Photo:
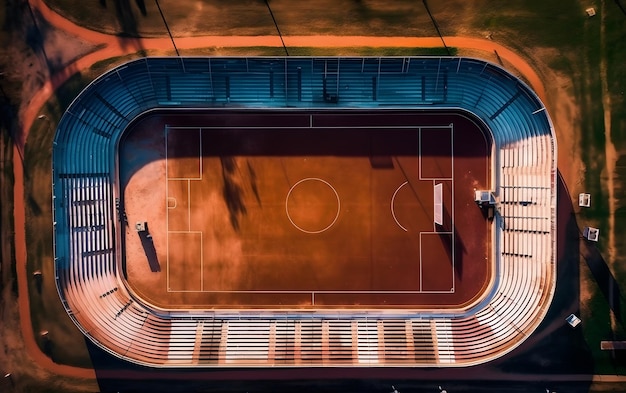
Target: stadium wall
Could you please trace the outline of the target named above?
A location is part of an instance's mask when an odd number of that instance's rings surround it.
[[[53,145],[53,202],[55,271],[58,293],[67,313],[85,335],[103,349],[130,362],[157,367],[283,367],[336,366],[455,367],[479,364],[498,358],[520,345],[538,326],[548,310],[556,285],[556,146],[553,126],[544,105],[526,84],[497,65],[476,59],[459,57],[251,58],[168,57],[137,59],[110,70],[87,86],[71,104],[58,125]],[[271,312],[267,311],[170,311],[151,308],[127,288],[121,270],[119,186],[117,182],[117,146],[129,123],[148,111],[169,108],[230,108],[284,108],[336,109],[351,108],[436,110],[452,109],[470,112],[481,120],[493,136],[493,181],[497,204],[493,230],[496,277],[490,292],[477,304],[466,310],[453,312],[397,310]],[[341,342],[340,347],[328,349],[332,342]],[[340,84],[350,84],[350,90],[340,89]]]

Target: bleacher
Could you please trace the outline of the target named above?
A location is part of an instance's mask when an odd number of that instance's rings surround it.
[[[89,85],[71,105],[59,123],[53,146],[53,184],[55,267],[58,290],[66,311],[85,335],[101,347],[123,359],[150,366],[194,367],[315,366],[456,366],[484,363],[512,350],[533,332],[547,311],[555,288],[555,254],[556,158],[554,130],[541,102],[526,85],[496,65],[480,60],[456,57],[330,58],[171,58],[142,58],[112,69]],[[327,310],[274,313],[267,311],[173,311],[155,310],[131,293],[121,276],[120,235],[125,225],[114,205],[120,193],[115,173],[117,155],[116,146],[130,122],[149,109],[190,107],[254,108],[349,108],[460,109],[476,114],[492,133],[494,146],[495,194],[498,200],[494,226],[495,277],[487,296],[474,306],[462,311],[337,311]]]

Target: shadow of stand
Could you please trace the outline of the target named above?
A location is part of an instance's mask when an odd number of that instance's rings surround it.
[[[151,272],[160,272],[161,268],[158,259],[152,236],[149,231],[148,225],[149,224],[145,223],[145,230],[138,230],[137,232],[139,237],[150,267]]]
[[[623,299],[619,285],[609,268],[597,247],[592,243],[583,238],[581,231],[580,236],[580,246],[581,254],[585,260],[592,274],[602,293],[606,299],[610,308],[613,312],[617,320],[623,325],[625,325],[621,311],[621,307]]]
[[[508,355],[484,366],[487,368],[494,367],[499,370],[512,374],[523,373],[534,374],[539,382],[546,381],[554,391],[586,391],[591,383],[591,376],[594,371],[594,361],[591,351],[580,327],[572,329],[564,319],[571,314],[580,314],[581,299],[580,294],[580,257],[582,251],[579,247],[581,232],[578,225],[571,196],[560,174],[557,180],[557,213],[556,286],[553,298],[545,317],[537,329],[517,348]],[[566,380],[550,380],[553,375],[576,375],[569,384]]]

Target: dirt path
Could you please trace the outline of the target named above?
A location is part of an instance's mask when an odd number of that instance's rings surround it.
[[[31,7],[39,12],[42,17],[54,27],[94,44],[101,45],[101,49],[82,57],[51,77],[33,97],[20,115],[21,133],[16,139],[14,154],[15,182],[14,194],[15,208],[15,233],[16,263],[19,294],[20,321],[26,349],[30,357],[42,367],[57,375],[91,379],[95,378],[94,370],[56,364],[39,350],[32,329],[28,291],[28,278],[26,264],[25,215],[23,167],[21,159],[31,126],[41,108],[59,86],[75,73],[86,69],[98,61],[133,53],[142,50],[170,50],[172,45],[169,38],[152,38],[148,39],[122,38],[88,30],[71,22],[53,11],[41,0],[30,0]],[[437,37],[380,37],[358,36],[284,36],[285,45],[289,47],[399,47],[431,48],[441,46],[441,39]],[[545,103],[546,97],[545,89],[539,77],[532,67],[520,56],[496,42],[484,39],[463,37],[444,37],[448,46],[494,53],[517,69]],[[205,36],[177,38],[175,43],[180,50],[213,47],[252,47],[256,46],[281,47],[282,43],[277,36]]]

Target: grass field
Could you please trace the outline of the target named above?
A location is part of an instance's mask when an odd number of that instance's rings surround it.
[[[558,128],[563,123],[555,122],[559,139],[559,162],[563,171],[572,170],[564,167],[580,159],[582,169],[565,178],[572,194],[585,190],[593,195],[593,207],[577,213],[579,227],[590,225],[601,228],[602,234],[598,246],[607,265],[622,290],[626,290],[626,238],[619,235],[626,231],[626,199],[624,195],[626,176],[626,106],[624,101],[626,52],[625,15],[619,6],[623,1],[534,0],[506,3],[483,0],[471,2],[451,0],[429,4],[443,35],[491,36],[496,40],[522,53],[544,78],[548,92],[548,107],[556,110],[559,105],[557,90],[566,91],[575,104],[574,111],[563,114],[574,129]],[[413,1],[322,1],[303,3],[296,9],[288,0],[270,2],[282,34],[356,34],[380,36],[435,36],[436,32],[421,3]],[[122,59],[99,63],[87,73],[70,80],[44,108],[51,123],[38,122],[32,127],[27,146],[25,164],[27,187],[29,273],[38,269],[51,269],[50,164],[50,146],[54,125],[71,100],[87,82]],[[264,3],[250,1],[227,6],[221,1],[201,1],[177,2],[164,0],[160,2],[174,36],[209,34],[239,35],[276,34],[275,28]],[[582,329],[587,343],[593,354],[595,372],[626,375],[626,363],[599,348],[599,340],[626,339],[626,319],[611,312],[609,305],[585,260],[580,260],[580,278]],[[165,36],[163,22],[153,2],[146,2],[145,17],[134,2],[100,1],[107,6],[101,9],[90,2],[71,0],[48,0],[49,4],[63,14],[85,26],[107,32],[126,35]],[[39,295],[34,285],[31,289],[32,313],[35,332],[48,327],[43,323],[63,310],[55,298],[54,282],[43,283],[46,296]],[[414,49],[383,48],[323,49],[292,48],[290,54],[315,55],[398,55],[422,53]],[[246,48],[234,50],[223,48],[209,48],[188,54],[283,55],[282,48]],[[70,341],[83,339],[68,319],[55,328]],[[78,350],[71,356],[58,359],[69,364],[88,364],[87,351]],[[586,6],[595,6],[598,15],[588,19],[583,12]],[[613,147],[616,154],[606,154]],[[115,8],[123,2],[126,8]],[[621,310],[626,307],[623,297]]]

